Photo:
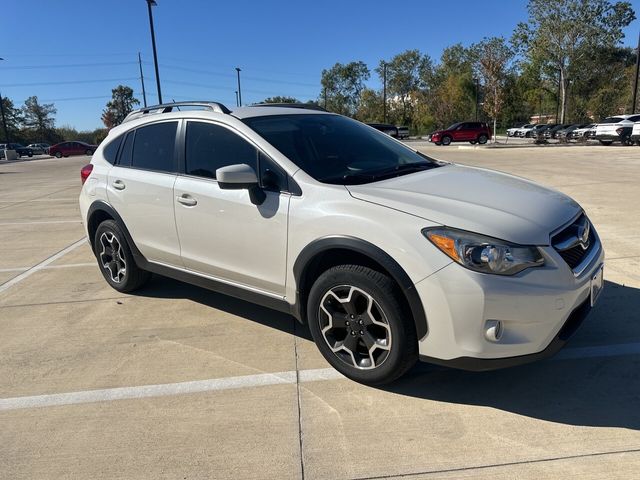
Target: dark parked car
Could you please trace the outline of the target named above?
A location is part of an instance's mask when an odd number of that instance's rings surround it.
[[[398,137],[399,139],[403,139],[408,138],[410,133],[409,131],[409,127],[405,126],[398,126],[397,129],[398,133]]]
[[[394,138],[398,138],[398,128],[394,125],[391,124],[373,123],[366,124],[380,131],[389,135]]]
[[[448,145],[453,142],[466,142],[484,144],[488,141],[491,136],[491,130],[485,122],[460,122],[452,125],[446,129],[434,132],[429,136],[429,140],[437,145]]]
[[[5,158],[4,150],[15,150],[19,157],[25,156],[32,157],[34,152],[29,148],[17,143],[9,143],[7,144],[0,144],[0,152],[1,150],[0,158]]]
[[[550,138],[554,139],[558,137],[557,136],[558,132],[566,128],[572,126],[569,124],[560,124],[556,126],[545,131],[544,135],[546,139],[550,139]]]
[[[58,158],[71,156],[74,155],[92,155],[98,145],[91,145],[83,142],[75,141],[64,142],[54,145],[49,148],[49,154]]]
[[[555,128],[558,124],[553,123],[551,124],[538,124],[529,132],[529,136],[537,142],[545,140],[545,133],[550,129]]]
[[[562,129],[557,132],[556,136],[560,141],[567,142],[572,138],[572,133],[576,130],[584,127],[589,124],[581,123],[583,124],[574,124]]]

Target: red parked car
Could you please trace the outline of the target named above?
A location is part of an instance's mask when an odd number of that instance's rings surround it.
[[[71,156],[74,155],[92,155],[98,145],[91,145],[83,142],[75,141],[71,141],[69,142],[64,142],[54,145],[49,148],[49,154],[58,158]]]
[[[492,136],[491,130],[485,122],[460,122],[452,125],[447,129],[434,132],[429,136],[429,141],[439,145],[448,145],[454,142],[469,142],[472,144],[485,144]]]

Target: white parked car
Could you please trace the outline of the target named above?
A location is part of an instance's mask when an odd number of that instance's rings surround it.
[[[527,125],[522,127],[516,130],[514,136],[522,138],[529,138],[531,134],[532,131],[536,128],[537,124],[529,124]]]
[[[519,129],[525,129],[530,128],[534,126],[533,124],[527,124],[517,127],[512,127],[506,130],[507,136],[510,137],[515,137]]]
[[[597,124],[593,123],[580,128],[573,130],[570,135],[570,138],[576,140],[582,140],[586,141],[589,137],[590,132],[595,130]]]
[[[636,122],[640,121],[640,114],[635,114],[631,115],[619,115],[606,118],[597,124],[594,138],[604,145],[610,145],[614,142],[629,143],[635,121]]]
[[[516,365],[552,355],[567,341],[593,306],[602,288],[604,253],[598,236],[582,208],[567,195],[504,173],[437,161],[362,123],[331,113],[301,108],[253,106],[230,111],[219,103],[173,103],[132,112],[123,124],[112,129],[81,173],[80,209],[87,236],[105,280],[116,290],[129,293],[143,286],[152,271],[286,312],[308,325],[318,348],[331,365],[351,379],[370,384],[389,382],[406,372],[417,359],[476,371]]]
[[[632,133],[630,139],[633,143],[634,142],[638,145],[640,145],[640,121],[636,122],[635,122],[632,129]]]

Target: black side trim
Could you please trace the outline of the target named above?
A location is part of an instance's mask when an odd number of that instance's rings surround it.
[[[147,271],[187,283],[223,294],[227,295],[288,314],[292,314],[292,306],[284,300],[268,296],[208,278],[202,277],[198,275],[169,267],[152,263],[143,258],[142,262],[136,261],[139,267]]]
[[[570,315],[558,334],[545,349],[540,352],[532,354],[512,357],[491,359],[484,359],[469,357],[461,357],[449,360],[444,360],[422,355],[419,357],[421,361],[453,368],[471,371],[487,371],[517,366],[529,363],[551,357],[564,347],[569,339],[579,327],[591,311],[590,299],[588,297],[584,302],[577,307]]]
[[[422,338],[427,334],[427,321],[423,305],[412,281],[399,264],[389,255],[378,247],[364,240],[348,236],[328,236],[314,241],[304,248],[294,263],[293,270],[297,287],[297,295],[293,315],[299,319],[304,318],[306,306],[301,298],[300,292],[308,289],[309,285],[305,285],[305,273],[315,256],[325,251],[336,248],[353,251],[367,256],[382,266],[402,288],[410,308],[415,323],[418,340]]]

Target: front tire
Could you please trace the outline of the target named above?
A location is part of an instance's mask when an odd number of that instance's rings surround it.
[[[62,153],[60,152],[56,152],[55,155],[55,157],[59,159],[60,158],[62,158]]]
[[[602,144],[600,145],[608,146],[612,144],[614,142],[610,140],[600,140],[598,141]]]
[[[89,156],[93,155],[93,151],[89,149],[87,149],[85,153],[88,157]]]
[[[396,283],[388,276],[363,266],[353,265],[341,265],[329,269],[319,276],[310,291],[307,308],[309,327],[315,342],[325,359],[342,374],[358,382],[374,385],[392,382],[408,371],[416,362],[418,354],[415,326],[410,314],[402,306],[402,294]]]
[[[105,220],[97,228],[93,243],[95,254],[102,274],[111,287],[120,292],[131,292],[143,286],[149,279],[152,274],[139,268],[136,264],[125,236],[122,230],[114,220]]]

